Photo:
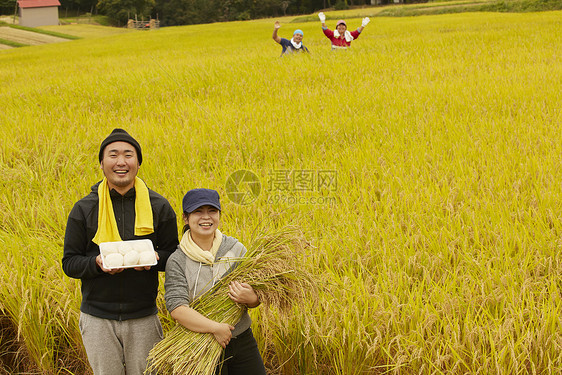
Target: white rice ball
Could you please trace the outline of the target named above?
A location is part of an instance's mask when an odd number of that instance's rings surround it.
[[[103,255],[107,255],[115,253],[119,252],[118,251],[116,244],[109,244],[109,243],[104,245],[102,251]]]
[[[139,253],[133,250],[131,250],[124,255],[124,265],[127,266],[138,265],[139,263]]]
[[[131,244],[126,242],[122,242],[118,244],[118,249],[120,254],[124,255],[131,251],[135,251],[134,250]]]
[[[113,268],[122,267],[123,265],[124,260],[122,255],[118,253],[110,253],[112,254],[108,254],[105,258],[105,265],[108,267]]]
[[[155,263],[155,256],[154,252],[145,251],[145,252],[140,253],[139,260],[139,264],[151,264]]]
[[[153,251],[153,249],[151,245],[152,244],[147,241],[140,241],[135,244],[135,250],[139,252],[140,253],[145,252],[149,252]]]

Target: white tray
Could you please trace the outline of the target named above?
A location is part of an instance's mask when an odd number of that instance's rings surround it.
[[[151,240],[145,239],[140,240],[134,240],[110,242],[103,242],[99,244],[100,252],[102,259],[103,267],[107,269],[128,268],[151,266],[153,266],[157,264],[156,254],[155,254],[153,245]],[[108,266],[106,263],[106,256],[110,253],[116,252],[122,254],[127,251],[122,248],[124,245],[139,253],[146,252],[150,252],[152,256],[150,263],[141,263],[129,265],[113,266]]]

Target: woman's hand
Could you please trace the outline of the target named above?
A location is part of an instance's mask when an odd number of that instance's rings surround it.
[[[229,284],[229,291],[228,295],[233,301],[238,303],[247,305],[249,307],[254,307],[258,306],[260,302],[258,296],[250,285],[246,283],[241,283],[237,281],[234,281]]]
[[[208,333],[213,334],[218,343],[224,348],[228,345],[232,336],[232,331],[234,327],[226,323],[220,323],[212,320],[186,305],[180,305],[171,312],[171,317],[186,328],[192,331],[202,333]]]
[[[234,330],[234,327],[226,323],[216,323],[216,324],[212,332],[215,338],[220,345],[224,348],[227,346],[230,341],[232,337],[232,330]]]

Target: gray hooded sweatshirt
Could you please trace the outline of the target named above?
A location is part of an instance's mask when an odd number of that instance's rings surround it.
[[[169,258],[166,265],[165,278],[165,295],[166,307],[170,312],[182,305],[188,306],[196,298],[210,289],[220,278],[234,269],[237,265],[237,260],[245,255],[246,249],[243,244],[236,239],[223,234],[223,239],[215,258],[215,264],[209,265],[193,260],[186,255],[179,247],[176,250]],[[231,336],[236,337],[249,328],[251,324],[251,320],[246,310],[243,314],[241,319],[235,326]],[[235,259],[229,261],[230,257]]]

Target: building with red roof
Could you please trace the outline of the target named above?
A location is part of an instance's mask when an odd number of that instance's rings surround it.
[[[59,0],[18,0],[19,16],[19,24],[23,26],[32,27],[51,25],[59,25],[58,8],[61,5]]]

